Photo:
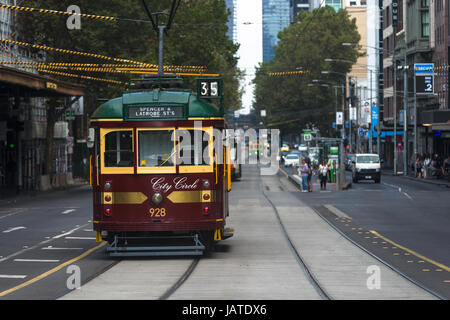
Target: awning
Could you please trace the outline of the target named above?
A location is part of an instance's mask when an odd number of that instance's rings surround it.
[[[431,127],[433,131],[440,130],[450,130],[450,110],[431,110],[429,111],[425,111],[421,112],[419,120],[419,123],[423,126]]]
[[[31,97],[80,96],[84,95],[85,86],[75,83],[58,80],[13,68],[2,66],[0,66],[0,92],[10,92],[12,88]]]

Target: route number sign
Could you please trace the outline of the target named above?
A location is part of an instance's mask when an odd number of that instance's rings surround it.
[[[216,99],[221,98],[222,92],[221,94],[222,84],[221,79],[198,79],[197,86],[198,93],[197,91],[197,93],[199,97],[209,99]]]

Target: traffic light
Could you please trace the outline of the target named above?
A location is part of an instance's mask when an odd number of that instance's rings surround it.
[[[8,131],[7,134],[7,148],[12,149],[16,148],[17,146],[17,136],[16,132],[12,131]]]

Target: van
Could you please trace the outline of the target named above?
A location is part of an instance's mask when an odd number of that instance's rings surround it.
[[[352,178],[354,183],[356,183],[360,180],[374,180],[376,184],[381,182],[381,170],[380,159],[377,154],[355,154],[354,159],[352,162],[353,166],[352,167]]]

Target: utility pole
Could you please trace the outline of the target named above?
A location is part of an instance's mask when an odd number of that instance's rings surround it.
[[[372,115],[372,106],[373,108],[372,99],[372,70],[368,70],[370,71],[370,113],[369,118],[370,116],[370,122],[368,123],[369,131],[369,136],[368,134],[369,140],[369,153],[373,153],[373,133],[372,126],[373,122]]]
[[[397,175],[397,164],[398,160],[397,147],[398,142],[397,141],[397,107],[396,86],[396,64],[395,55],[395,51],[394,49],[393,56],[393,69],[394,75],[393,80],[394,78],[393,89],[393,95],[394,121],[394,175]]]
[[[408,171],[407,159],[408,139],[408,129],[407,131],[408,125],[407,119],[408,109],[408,70],[407,61],[406,48],[405,50],[405,55],[404,60],[405,58],[404,71],[404,124],[404,134],[403,138],[404,142],[403,155],[403,162],[404,168],[403,172],[404,176],[406,176]]]

